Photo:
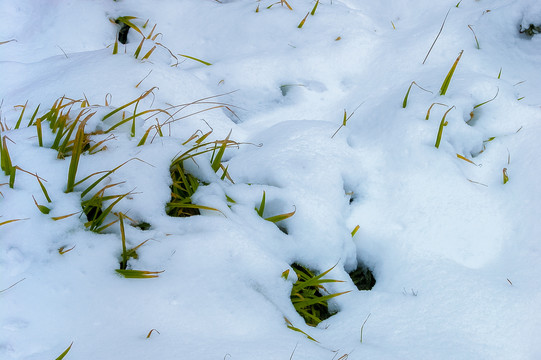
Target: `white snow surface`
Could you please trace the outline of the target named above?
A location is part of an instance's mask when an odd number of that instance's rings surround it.
[[[55,1],[0,1],[0,64],[1,134],[14,165],[42,178],[52,202],[48,203],[35,177],[18,169],[12,189],[7,175],[0,176],[0,275],[0,359],[55,359],[73,342],[65,359],[541,359],[541,189],[538,182],[541,174],[541,35],[519,34],[520,24],[541,24],[538,0],[439,0],[400,1],[321,0],[314,15],[308,15],[302,29],[297,25],[316,4],[311,0],[288,0],[292,8],[269,0]],[[105,150],[81,156],[76,180],[96,172],[109,170],[135,157],[104,180],[106,184],[122,183],[108,190],[111,195],[133,191],[113,209],[152,226],[146,231],[125,224],[129,248],[148,240],[129,263],[131,269],[163,272],[153,279],[125,279],[115,272],[122,252],[120,227],[117,222],[99,234],[88,230],[80,207],[83,184],[65,193],[70,158],[60,159],[50,147],[54,138],[44,123],[44,147],[38,145],[36,126],[26,126],[38,104],[40,117],[62,96],[101,105],[86,127],[87,132],[105,130],[121,117],[102,122],[99,118],[155,87],[152,94],[140,102],[138,111],[188,104],[211,96],[207,103],[187,105],[160,138],[152,130],[144,146],[136,146],[155,119],[138,120],[132,137],[129,124],[114,130]],[[165,207],[170,198],[170,163],[194,132],[205,133],[212,129],[209,140],[233,139],[241,145],[227,149],[223,160],[233,183],[211,170],[209,152],[186,166],[203,181],[192,201],[218,210],[183,218],[166,216]],[[306,325],[289,300],[295,275],[285,279],[280,275],[296,262],[320,273],[336,265],[326,277],[344,281],[326,286],[330,292],[350,292],[329,301],[337,313],[314,328]],[[113,56],[113,47],[119,27],[108,19],[129,15],[146,36],[156,24],[157,39],[145,41],[141,54],[146,54],[156,41],[160,44],[147,60],[133,58],[142,35],[130,29],[127,43]],[[347,273],[362,265],[372,269],[377,284],[369,291],[358,291]],[[296,211],[292,217],[275,225],[255,213],[264,191],[266,195],[265,217]],[[439,95],[441,85],[462,49],[462,53],[446,94]],[[450,108],[439,148],[434,145],[443,116]],[[315,340],[287,328],[284,317]],[[412,85],[406,109],[401,105],[412,80],[422,88]],[[20,128],[15,128],[25,102],[27,106]],[[41,214],[32,199],[52,210]],[[213,64],[209,66],[177,54],[188,55]],[[229,105],[208,111],[214,101]],[[447,14],[443,29],[423,64]],[[61,255],[59,247],[74,249]],[[109,134],[94,136],[96,143]],[[349,119],[341,129],[345,111]],[[52,218],[77,213],[57,221]],[[504,185],[504,168],[509,179]]]

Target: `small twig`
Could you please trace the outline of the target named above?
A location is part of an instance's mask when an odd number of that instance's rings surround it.
[[[444,19],[440,29],[434,41],[427,54],[426,55],[425,59],[424,59],[422,64],[426,64],[425,63],[428,57],[440,35],[443,29],[447,18],[451,9],[449,9]]]
[[[298,343],[297,343],[294,348],[290,356],[290,359],[288,360],[292,360],[293,358],[293,356],[295,352],[298,345]]]
[[[24,278],[20,280],[13,284],[7,288],[0,291],[0,293],[2,293],[12,288],[18,284],[19,283],[25,280],[27,278]]]
[[[70,59],[69,58],[63,49],[58,45],[57,46],[63,53],[66,58],[66,59]]]
[[[150,70],[148,74],[135,86],[137,88],[152,72],[152,70]]]
[[[476,181],[470,180],[472,179],[467,179],[469,182],[480,185],[487,187],[489,186],[487,185]]]

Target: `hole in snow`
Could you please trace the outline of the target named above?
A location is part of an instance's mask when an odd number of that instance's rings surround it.
[[[375,278],[371,270],[363,264],[361,262],[358,267],[353,271],[348,273],[356,287],[360,290],[371,290],[376,282]]]

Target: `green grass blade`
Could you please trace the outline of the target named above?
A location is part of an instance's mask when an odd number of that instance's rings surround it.
[[[122,248],[122,258],[121,269],[124,270],[127,268],[128,257],[127,253],[126,240],[124,224],[123,217],[124,219],[124,214],[120,212],[119,213],[118,215],[119,219],[121,236]]]
[[[266,220],[275,223],[276,223],[289,218],[293,216],[295,214],[296,210],[295,210],[292,212],[274,216],[267,218],[264,219]]]
[[[435,145],[436,148],[439,148],[442,136],[443,131],[443,127],[447,126],[448,122],[445,119],[447,115],[454,107],[454,106],[447,110],[442,118],[442,119],[439,126],[438,133]]]
[[[28,127],[29,127],[34,124],[34,120],[38,112],[40,105],[38,105],[36,109],[31,117],[31,118],[27,126]]]
[[[38,145],[39,147],[43,147],[43,138],[42,133],[41,118],[38,118],[36,121],[36,128],[38,140]]]
[[[491,99],[479,104],[475,105],[474,108],[475,109],[488,103],[494,100],[498,96],[499,92],[499,87],[496,94],[492,99],[491,97]]]
[[[115,43],[113,49],[113,55],[116,55],[118,52],[118,35],[115,39]]]
[[[300,29],[303,27],[306,20],[310,14],[309,11],[306,15],[301,21],[298,26],[299,30]]]
[[[131,16],[122,16],[117,18],[116,17],[115,21],[118,25],[118,23],[122,23],[127,25],[134,30],[140,34],[144,37],[143,33],[142,32],[136,25],[131,22],[131,20],[136,19],[137,19],[137,17]]]
[[[22,111],[18,120],[15,125],[14,129],[19,129],[20,125],[26,109],[28,102],[27,100],[24,106],[22,106]]]
[[[36,206],[39,210],[42,213],[46,215],[49,214],[50,210],[49,208],[43,205],[39,205],[33,195],[32,197]]]
[[[231,130],[226,138],[226,139],[221,142],[222,143],[219,149],[218,154],[214,157],[213,157],[211,165],[212,169],[216,172],[220,169],[220,165],[227,146],[229,142],[230,134],[231,136]]]
[[[67,355],[71,348],[73,344],[73,341],[65,351],[64,349],[64,352],[54,360],[61,360]]]
[[[445,95],[451,81],[453,75],[460,59],[463,53],[463,49],[459,54],[453,65],[450,70],[445,79],[441,87],[440,91],[440,95]]]
[[[310,14],[313,16],[314,16],[317,8],[319,4],[319,0],[317,0]]]
[[[208,62],[207,62],[197,58],[187,55],[181,54],[177,54],[177,55],[193,60],[201,63],[207,66],[211,66],[213,64]]]
[[[141,279],[156,278],[160,276],[158,275],[164,271],[151,271],[120,269],[116,269],[115,271],[121,275],[126,278],[137,279]]]
[[[10,170],[9,179],[9,187],[13,189],[14,187],[15,178],[16,174],[16,167],[12,167]]]
[[[76,173],[77,173],[80,157],[82,155],[85,135],[84,130],[86,123],[96,112],[87,115],[87,117],[83,120],[81,122],[78,127],[74,142],[72,154],[68,171],[68,178],[66,190],[66,193],[72,192],[74,189]]]
[[[265,209],[266,195],[265,191],[264,190],[261,202],[259,208],[256,208],[257,214],[261,217],[263,217],[264,209]]]
[[[407,104],[407,99],[408,101],[409,94],[414,83],[415,82],[412,82],[409,87],[403,100],[403,108],[406,108]]]

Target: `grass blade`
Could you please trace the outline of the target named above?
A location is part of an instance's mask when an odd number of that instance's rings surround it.
[[[43,138],[42,133],[41,118],[38,118],[36,121],[36,127],[38,139],[38,145],[39,147],[43,147]]]
[[[261,202],[259,208],[256,208],[257,214],[261,217],[263,217],[263,215],[265,207],[265,202],[266,194],[264,190]]]
[[[65,351],[64,349],[64,352],[59,356],[54,360],[62,360],[67,354],[70,350],[73,344],[73,341]]]
[[[142,32],[136,25],[131,22],[131,20],[136,19],[137,19],[137,17],[131,16],[120,16],[113,21],[118,24],[121,23],[122,23],[129,26],[131,28],[140,34],[144,37],[143,33]]]
[[[211,161],[211,165],[212,169],[216,172],[220,169],[221,161],[225,152],[226,147],[229,143],[229,139],[231,134],[231,130],[225,140],[221,141],[221,145],[219,149],[218,153],[214,158],[214,155]]]
[[[34,120],[38,112],[40,105],[38,105],[36,109],[31,117],[31,118],[27,126],[28,127],[30,127],[32,124],[33,126]]]
[[[319,4],[319,0],[317,0],[310,14],[313,16],[314,15],[315,15],[316,10]]]
[[[27,220],[29,219],[10,219],[12,220],[8,220],[6,221],[0,222],[0,226],[15,222],[20,221]]]
[[[122,246],[122,261],[120,265],[120,269],[125,270],[127,267],[128,257],[127,253],[126,242],[125,231],[123,217],[124,219],[124,214],[120,212],[119,211],[118,218],[119,216],[120,227]]]
[[[351,236],[354,237],[357,232],[360,228],[360,225],[356,225],[356,226],[351,233]]]
[[[83,151],[85,135],[84,130],[86,123],[96,112],[90,114],[83,120],[82,120],[78,127],[74,142],[70,163],[68,171],[68,178],[67,182],[66,193],[73,192],[75,184],[75,179],[79,163],[80,157]]]
[[[444,126],[447,126],[448,122],[445,119],[447,115],[454,107],[454,106],[445,112],[445,113],[440,123],[440,124],[436,141],[435,146],[436,148],[440,148],[439,147],[441,140]]]
[[[287,327],[292,330],[303,334],[304,335],[309,339],[317,343],[319,343],[318,341],[309,335],[305,332],[296,327],[294,327],[290,321],[286,318],[284,316],[284,318],[286,321]]]
[[[463,53],[463,49],[459,54],[453,65],[450,70],[445,79],[441,87],[440,91],[440,95],[445,95],[449,85],[451,81],[451,79],[457,66],[460,59]]]
[[[426,114],[425,120],[429,120],[430,113],[433,106],[435,105],[439,105],[448,107],[448,105],[440,103],[433,103],[429,108],[427,111],[427,116]]]
[[[475,33],[472,27],[472,25],[468,25],[468,27],[472,32],[474,36],[476,43],[477,50],[478,49],[480,49],[480,45]]]
[[[27,100],[25,104],[25,105],[22,106],[22,111],[18,120],[16,123],[14,130],[15,129],[19,129],[21,122],[27,106],[28,102]]]
[[[293,216],[295,214],[296,210],[295,210],[292,212],[283,214],[270,217],[264,219],[271,222],[276,223],[289,218]]]
[[[298,27],[300,30],[303,26],[307,18],[310,14],[310,13],[309,11],[306,15],[301,21],[298,26]]]
[[[161,273],[165,271],[161,270],[163,271],[151,271],[124,269],[116,269],[115,271],[121,275],[126,278],[137,279],[142,279],[155,278],[159,277],[160,272]]]
[[[202,60],[188,55],[178,54],[177,55],[193,60],[201,63],[207,66],[211,66],[213,64]]]

